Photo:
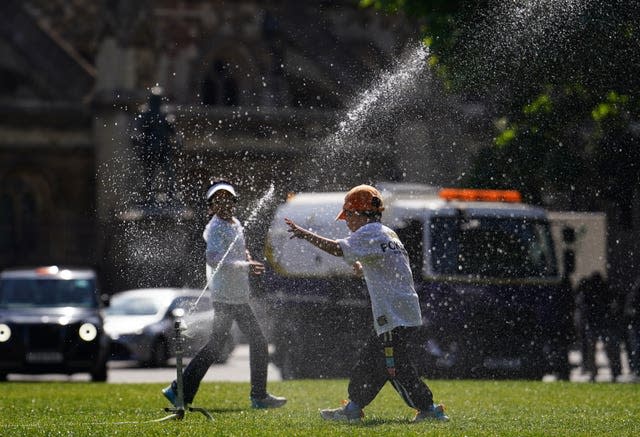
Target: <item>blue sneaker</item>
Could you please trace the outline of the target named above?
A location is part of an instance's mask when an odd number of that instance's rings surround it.
[[[424,411],[417,411],[416,415],[413,420],[413,422],[421,422],[427,420],[433,420],[446,422],[449,421],[449,417],[445,413],[445,409],[444,405],[440,404],[433,404],[430,410]]]
[[[252,408],[257,409],[277,408],[281,407],[287,403],[287,399],[283,397],[278,397],[267,393],[265,397],[260,399],[254,397],[250,397]]]
[[[175,407],[177,406],[177,394],[173,388],[171,384],[169,386],[163,389],[162,388],[162,393],[167,400]]]

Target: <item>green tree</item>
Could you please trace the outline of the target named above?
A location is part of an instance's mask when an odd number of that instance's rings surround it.
[[[633,192],[640,179],[640,0],[545,0],[517,1],[361,0],[361,6],[375,7],[388,12],[403,12],[422,22],[422,38],[433,54],[432,62],[449,88],[455,92],[485,101],[495,114],[496,138],[480,151],[465,183],[497,188],[514,186],[520,189],[528,200],[537,203],[552,201],[554,193],[561,193],[570,199],[574,208],[597,208],[598,198],[610,201],[619,206],[621,222],[630,223]]]

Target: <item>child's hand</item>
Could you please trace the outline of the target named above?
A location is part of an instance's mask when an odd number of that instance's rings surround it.
[[[291,233],[290,239],[297,238],[304,238],[305,231],[294,222],[291,220],[287,218],[283,219],[290,229],[287,231]]]
[[[290,239],[299,238],[307,241],[322,250],[334,256],[343,256],[342,250],[337,240],[333,240],[317,235],[310,231],[300,227],[296,223],[286,217],[283,221],[291,228],[287,231],[291,233]]]
[[[254,260],[250,260],[249,262],[250,268],[250,272],[255,275],[259,276],[260,275],[265,271],[265,267],[263,263]]]
[[[363,276],[362,265],[359,261],[356,261],[353,265],[352,267],[354,272],[357,275],[355,276],[361,277]]]

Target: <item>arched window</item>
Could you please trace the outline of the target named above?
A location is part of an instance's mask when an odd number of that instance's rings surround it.
[[[240,103],[240,91],[238,83],[233,70],[234,68],[230,62],[218,58],[213,61],[207,71],[203,80],[201,88],[201,100],[203,105],[238,106]]]
[[[46,253],[48,249],[47,231],[45,227],[45,206],[43,200],[50,193],[42,191],[42,187],[47,185],[37,176],[21,173],[15,173],[2,178],[0,192],[0,259],[12,263],[27,263],[31,261],[30,257],[38,253]]]
[[[14,251],[15,249],[15,242],[14,221],[14,201],[8,193],[0,193],[0,248],[6,248],[3,250]]]
[[[222,101],[223,106],[237,106],[239,102],[239,90],[236,82],[233,77],[225,77],[223,81],[222,92],[223,96]]]
[[[0,67],[0,96],[9,96],[13,97],[16,93],[20,86],[26,82],[21,76],[15,72],[5,68]]]

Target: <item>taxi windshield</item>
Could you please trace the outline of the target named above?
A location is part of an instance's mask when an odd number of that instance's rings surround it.
[[[3,278],[0,282],[0,307],[5,308],[34,307],[68,307],[97,308],[99,304],[96,294],[96,288],[95,281],[91,279],[69,279],[47,278]]]

